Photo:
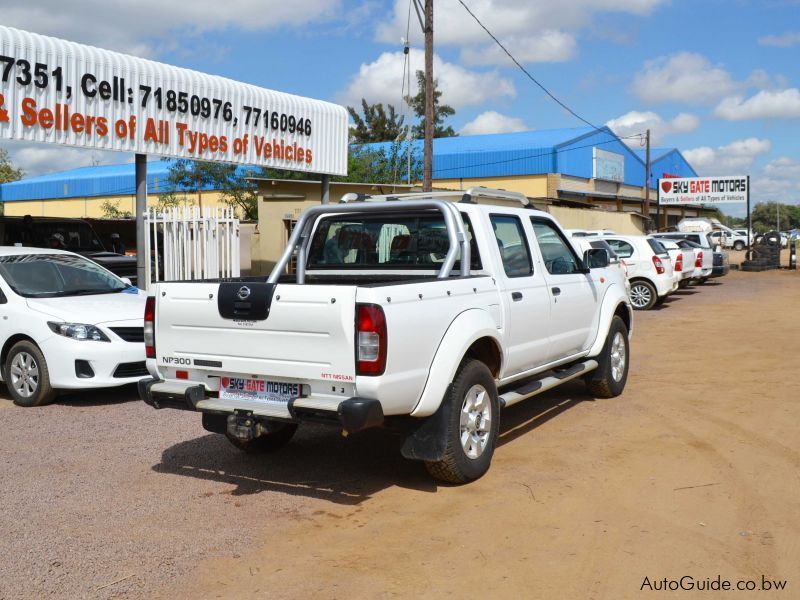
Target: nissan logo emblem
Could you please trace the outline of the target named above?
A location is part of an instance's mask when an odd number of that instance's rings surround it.
[[[238,291],[237,293],[237,297],[241,300],[245,300],[250,296],[251,292],[250,288],[246,286],[242,286]]]

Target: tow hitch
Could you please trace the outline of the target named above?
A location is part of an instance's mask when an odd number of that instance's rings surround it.
[[[227,434],[243,442],[247,442],[256,438],[274,431],[275,425],[269,421],[261,420],[253,415],[252,411],[240,410],[236,410],[235,413],[227,417]]]

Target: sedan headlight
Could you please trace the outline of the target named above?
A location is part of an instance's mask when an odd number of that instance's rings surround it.
[[[48,322],[48,325],[53,332],[59,335],[77,340],[84,341],[88,340],[93,341],[97,341],[110,342],[109,338],[98,328],[92,325],[75,323],[70,323]]]

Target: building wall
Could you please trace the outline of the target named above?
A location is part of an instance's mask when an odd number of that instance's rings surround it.
[[[548,212],[566,229],[609,229],[622,234],[644,234],[643,220],[639,215],[625,212],[611,212],[602,210],[582,209],[558,206],[548,206]]]
[[[135,213],[135,195],[121,195],[119,196],[107,196],[80,198],[21,201],[12,201],[3,203],[3,214],[10,216],[22,216],[26,215],[56,217],[89,218],[100,218],[104,217],[102,206],[106,201],[110,201],[117,205],[120,210]],[[201,198],[203,207],[227,206],[222,200],[220,192],[211,191],[202,193]],[[179,194],[179,198],[185,198],[188,204],[199,205],[198,197],[196,193]],[[159,194],[148,194],[148,206],[153,207],[157,205],[159,198]]]
[[[548,174],[540,175],[512,176],[505,177],[452,179],[435,179],[434,186],[438,188],[465,190],[473,186],[480,186],[503,189],[510,191],[520,192],[531,198],[543,198],[548,197]]]

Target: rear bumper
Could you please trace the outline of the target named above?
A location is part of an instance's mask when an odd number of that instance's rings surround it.
[[[217,414],[235,414],[239,412],[252,413],[254,417],[259,418],[299,422],[307,421],[334,424],[351,433],[384,425],[384,415],[379,400],[356,397],[349,398],[338,403],[334,410],[313,405],[309,398],[303,398],[301,402],[291,402],[284,408],[269,407],[256,402],[239,401],[234,402],[208,397],[204,386],[188,382],[184,383],[148,378],[138,382],[139,395],[144,402],[156,409],[167,408]]]

